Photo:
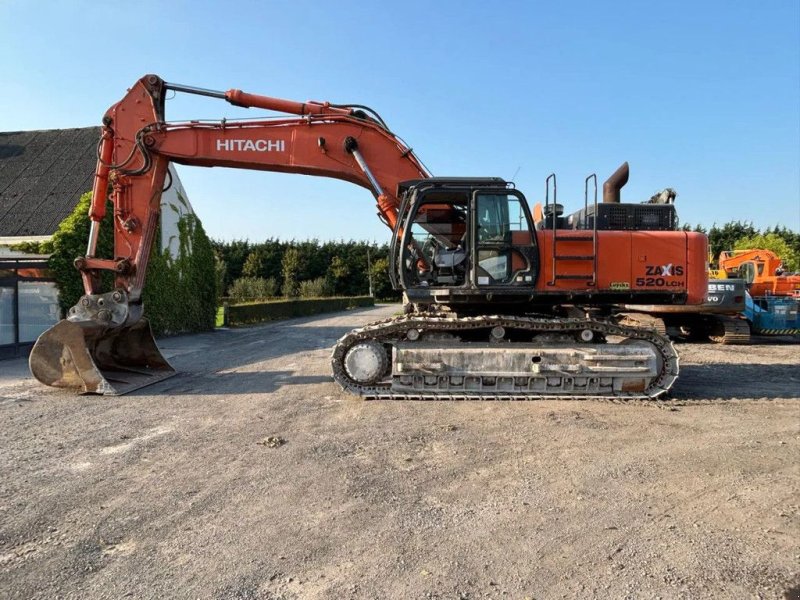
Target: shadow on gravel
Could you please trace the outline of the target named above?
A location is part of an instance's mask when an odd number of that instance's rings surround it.
[[[270,393],[289,385],[309,385],[334,381],[331,375],[297,375],[293,372],[287,371],[263,371],[261,372],[237,372],[206,374],[194,374],[184,373],[151,387],[141,390],[141,395],[150,395],[154,394],[175,396],[188,395],[229,395],[253,393]]]
[[[682,365],[680,375],[673,391],[673,397],[683,399],[734,399],[738,398],[797,399],[800,388],[800,366],[796,364],[741,364],[712,363],[703,365]]]
[[[324,350],[327,355],[338,339],[352,330],[352,326],[316,326],[314,322],[343,315],[341,312],[267,323],[258,325],[159,340],[159,347],[177,372],[176,376],[150,386],[131,392],[128,396],[147,396],[155,394],[176,395],[208,395],[273,392],[283,386],[309,384],[332,381],[332,376],[310,376],[294,375],[304,370],[304,353]],[[272,368],[256,366],[260,363],[286,357]],[[375,309],[360,309],[352,312],[364,313]],[[291,357],[293,353],[298,355],[296,361]],[[235,371],[244,368],[248,370]]]
[[[349,327],[301,325],[288,322],[265,327],[229,330],[218,330],[212,333],[195,335],[192,340],[170,344],[168,339],[158,345],[170,362],[177,370],[194,372],[210,370],[216,371],[235,368],[292,354],[332,347],[341,336],[353,329]]]
[[[790,588],[785,591],[783,596],[784,600],[800,600],[800,585],[798,585]]]

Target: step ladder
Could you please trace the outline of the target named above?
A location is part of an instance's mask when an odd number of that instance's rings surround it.
[[[556,177],[553,172],[546,180],[546,193],[544,215],[550,217],[552,221],[553,242],[552,247],[552,278],[547,284],[554,287],[558,280],[566,280],[585,281],[588,286],[593,287],[597,285],[597,180],[596,174],[592,174],[585,179],[585,191],[583,219],[583,226],[579,234],[573,234],[574,230],[558,229],[558,219],[563,209],[557,202],[557,190]],[[594,210],[591,229],[587,227],[588,223],[588,192],[590,179],[594,184]],[[566,267],[575,265],[577,262],[591,270],[583,273],[565,273]],[[550,203],[550,193],[551,179],[553,192],[553,204]]]

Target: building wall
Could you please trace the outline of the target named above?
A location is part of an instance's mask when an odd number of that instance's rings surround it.
[[[179,238],[178,223],[181,216],[194,213],[188,200],[188,196],[178,176],[173,164],[169,164],[169,172],[172,177],[172,185],[162,194],[161,205],[161,250],[169,249],[172,258],[177,258],[179,251]]]

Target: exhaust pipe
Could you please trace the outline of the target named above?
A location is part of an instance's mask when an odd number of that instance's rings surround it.
[[[603,203],[621,203],[621,198],[620,189],[628,182],[629,176],[629,163],[626,161],[603,183]]]

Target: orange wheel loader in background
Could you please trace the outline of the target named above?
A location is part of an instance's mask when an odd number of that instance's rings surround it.
[[[390,277],[407,298],[406,315],[364,326],[340,338],[331,355],[333,378],[346,390],[367,398],[492,399],[657,397],[670,389],[678,374],[678,358],[668,338],[650,329],[621,326],[613,307],[627,303],[698,304],[705,299],[707,240],[703,234],[679,231],[673,205],[621,204],[619,191],[628,178],[627,163],[604,184],[602,204],[597,201],[596,177],[587,178],[584,209],[566,217],[556,199],[555,175],[548,176],[545,206],[537,205],[532,214],[524,195],[510,183],[495,177],[432,177],[410,148],[368,107],[320,102],[301,103],[234,91],[221,92],[167,83],[153,74],[141,79],[105,114],[90,212],[91,226],[86,255],[75,260],[86,292],[66,318],[40,337],[30,356],[31,371],[40,382],[91,393],[124,393],[175,373],[159,353],[143,313],[141,298],[169,162],[206,167],[219,166],[334,177],[368,188],[376,198],[379,217],[392,231]],[[294,115],[262,120],[202,122],[167,122],[164,114],[165,96],[169,90],[220,98],[238,106],[266,109]],[[114,213],[114,257],[96,257],[99,224],[104,215],[109,186]],[[114,272],[115,289],[99,290],[99,273]],[[589,181],[594,182],[594,200],[589,203]]]

